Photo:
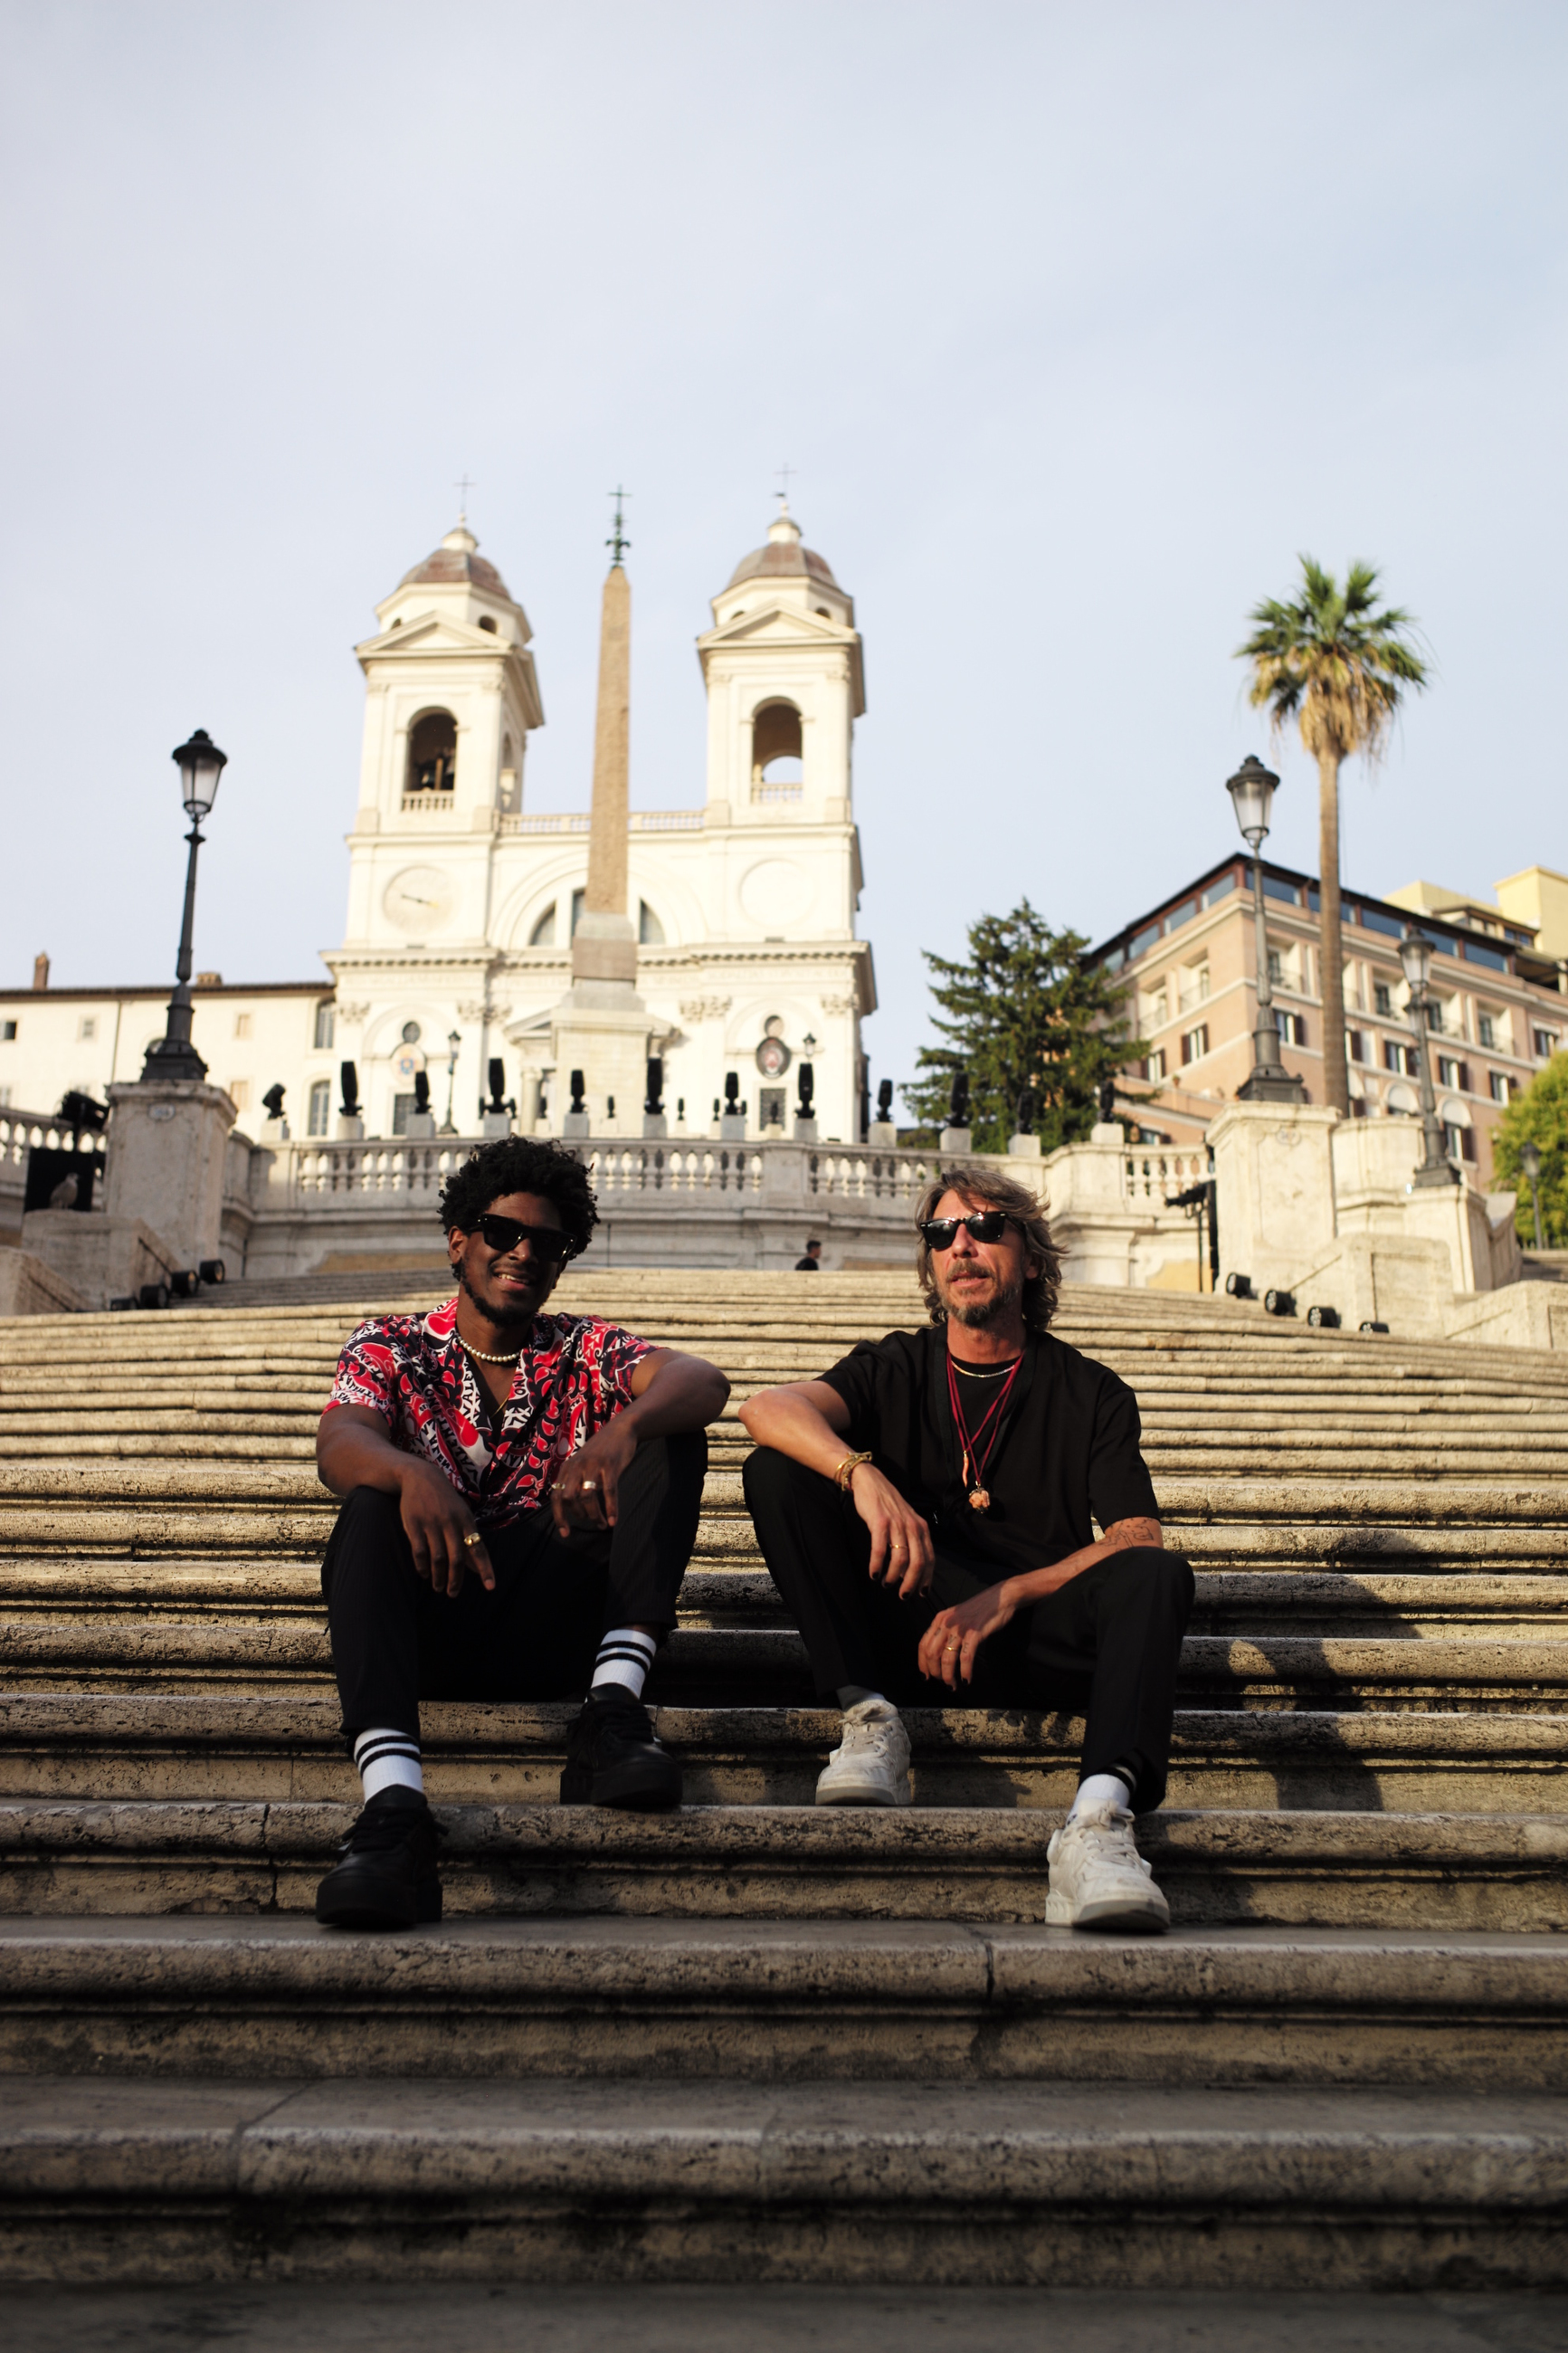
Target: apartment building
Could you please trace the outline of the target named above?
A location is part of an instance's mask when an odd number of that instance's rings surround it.
[[[1568,880],[1536,867],[1500,886],[1496,903],[1417,882],[1384,900],[1347,889],[1342,897],[1346,1039],[1352,1116],[1415,1116],[1418,1112],[1419,1049],[1408,1013],[1398,945],[1407,927],[1419,926],[1433,944],[1431,1069],[1448,1151],[1485,1188],[1492,1179],[1491,1135],[1504,1105],[1568,1039]],[[1125,979],[1128,1015],[1139,1045],[1124,1078],[1124,1100],[1139,1103],[1145,1133],[1180,1145],[1198,1140],[1222,1103],[1234,1099],[1251,1069],[1257,999],[1252,864],[1244,852],[1226,860],[1092,952],[1090,960]],[[1268,952],[1283,1064],[1301,1079],[1308,1101],[1325,1102],[1318,881],[1268,862],[1263,868]]]

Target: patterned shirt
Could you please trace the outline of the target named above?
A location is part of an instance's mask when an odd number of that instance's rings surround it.
[[[632,1401],[631,1377],[653,1345],[600,1318],[546,1314],[536,1318],[504,1404],[491,1424],[488,1395],[456,1333],[457,1297],[426,1316],[389,1315],[371,1319],[353,1331],[342,1351],[329,1406],[364,1406],[383,1419],[394,1444],[431,1462],[466,1499],[481,1527],[500,1528],[543,1504],[563,1461]]]

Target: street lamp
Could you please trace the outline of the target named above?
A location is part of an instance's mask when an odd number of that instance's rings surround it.
[[[1424,1156],[1413,1177],[1414,1186],[1430,1187],[1458,1184],[1460,1176],[1445,1152],[1431,1071],[1427,1026],[1428,984],[1432,957],[1431,943],[1418,932],[1407,928],[1398,949],[1408,989],[1410,1017],[1416,1038],[1417,1075],[1424,1139]]]
[[[1530,1189],[1532,1203],[1535,1249],[1540,1251],[1545,1248],[1539,1190],[1539,1181],[1541,1170],[1541,1155],[1539,1148],[1533,1141],[1527,1141],[1521,1145],[1520,1155],[1521,1164]]]
[[[197,853],[204,839],[199,827],[214,804],[226,755],[216,746],[205,730],[199,729],[171,755],[179,767],[182,805],[193,824],[186,839],[189,846],[181,939],[176,967],[177,984],[168,1006],[166,1035],[147,1049],[142,1081],[200,1081],[206,1077],[206,1067],[192,1043],[193,1010],[190,986]]]
[[[1268,832],[1273,796],[1280,779],[1251,754],[1226,784],[1232,797],[1238,828],[1252,851],[1257,979],[1257,1026],[1253,1034],[1254,1067],[1248,1078],[1237,1090],[1238,1101],[1300,1103],[1306,1099],[1301,1080],[1286,1071],[1279,1060],[1278,1025],[1274,1016],[1267,937],[1261,846]]]
[[[460,1032],[454,1029],[448,1036],[448,1100],[446,1117],[440,1132],[445,1134],[456,1134],[453,1115],[455,1076],[462,1040]]]

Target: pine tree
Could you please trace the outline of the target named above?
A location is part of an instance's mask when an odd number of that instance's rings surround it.
[[[1120,993],[1100,968],[1082,962],[1089,939],[1070,929],[1056,932],[1024,899],[1006,917],[983,916],[968,928],[969,957],[961,963],[923,951],[939,1014],[932,1021],[943,1042],[919,1050],[920,1078],[901,1091],[916,1119],[935,1129],[946,1124],[952,1076],[966,1069],[972,1086],[972,1124],[975,1149],[1001,1152],[1015,1131],[1019,1096],[1028,1089],[1037,1097],[1037,1130],[1046,1151],[1086,1136],[1098,1116],[1097,1092],[1101,1082],[1119,1074],[1127,1058],[1128,1038]]]

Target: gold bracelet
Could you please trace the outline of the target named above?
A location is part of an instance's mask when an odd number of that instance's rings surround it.
[[[872,1461],[873,1455],[871,1451],[848,1453],[837,1467],[834,1474],[835,1482],[842,1492],[847,1493],[854,1469],[861,1464]]]

